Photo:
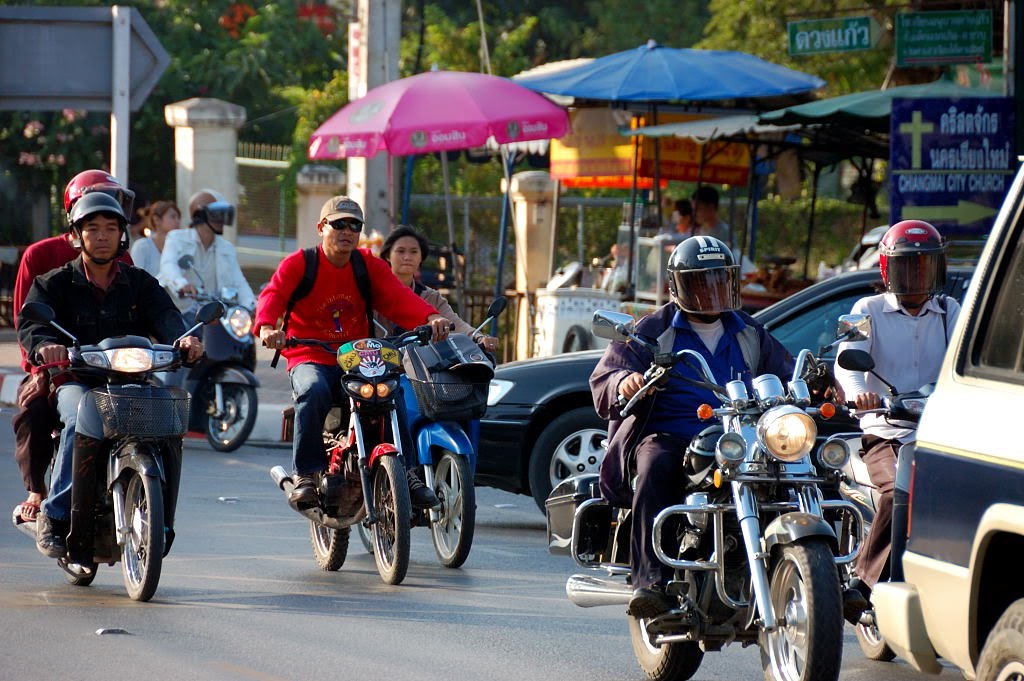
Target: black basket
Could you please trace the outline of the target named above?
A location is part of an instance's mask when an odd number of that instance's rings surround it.
[[[465,381],[451,382],[425,381],[409,377],[421,412],[428,419],[460,421],[482,417],[485,413],[489,382],[473,382]]]
[[[184,435],[188,430],[190,397],[188,392],[180,388],[143,385],[110,385],[93,390],[98,411],[103,421],[104,434],[108,439],[128,436],[143,437],[167,437]]]

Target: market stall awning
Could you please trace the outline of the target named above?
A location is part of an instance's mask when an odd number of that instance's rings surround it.
[[[648,137],[666,137],[670,136],[691,138],[698,141],[745,135],[752,135],[782,132],[799,128],[799,125],[778,125],[761,123],[758,114],[738,114],[697,120],[642,127],[622,132],[628,135],[642,135]]]
[[[783,108],[761,114],[759,118],[761,123],[781,125],[801,125],[826,124],[865,129],[888,134],[892,102],[896,98],[951,97],[985,97],[1000,96],[1000,93],[985,89],[967,88],[946,80],[940,80],[932,83],[894,87],[886,90],[873,90],[835,97]]]

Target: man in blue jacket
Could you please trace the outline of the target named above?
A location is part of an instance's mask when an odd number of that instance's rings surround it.
[[[616,404],[618,396],[633,397],[644,383],[643,373],[652,363],[651,352],[633,341],[611,343],[592,374],[590,383],[598,415],[609,420],[609,448],[600,470],[601,494],[616,506],[632,508],[631,554],[633,595],[627,612],[636,617],[651,618],[673,609],[678,603],[664,591],[673,571],[658,560],[653,548],[653,521],[659,511],[685,498],[684,455],[691,439],[710,424],[699,420],[696,413],[700,403],[719,404],[719,400],[708,390],[683,381],[677,374],[702,381],[696,370],[683,363],[677,364],[672,377],[655,393],[644,398],[625,419]],[[749,315],[739,311],[739,268],[729,247],[717,238],[696,235],[680,243],[672,253],[667,267],[671,301],[638,322],[635,334],[659,346],[659,352],[697,351],[705,358],[719,385],[738,378],[750,384],[752,377],[768,372],[784,378],[791,376],[795,364],[786,349]]]

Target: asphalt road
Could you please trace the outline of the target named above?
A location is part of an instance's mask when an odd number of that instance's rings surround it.
[[[483,680],[642,680],[632,655],[625,620],[619,608],[580,609],[567,602],[563,584],[575,567],[568,559],[547,554],[543,522],[530,498],[480,488],[476,539],[468,562],[458,571],[437,564],[427,529],[413,529],[413,556],[407,579],[401,586],[385,586],[355,536],[346,564],[336,574],[318,571],[311,556],[306,521],[290,510],[267,474],[271,465],[288,463],[289,449],[247,446],[228,456],[215,453],[202,441],[187,441],[176,541],[153,602],[137,604],[126,597],[118,566],[102,566],[92,587],[68,586],[54,563],[38,554],[30,540],[4,519],[0,524],[0,681],[56,679],[105,680],[118,676],[154,681],[171,680],[389,679],[417,681]],[[707,656],[695,679],[762,679],[758,650],[733,646]],[[904,663],[882,664],[865,661],[847,628],[843,680],[921,678]],[[23,497],[13,457],[0,458],[0,497],[5,516]],[[10,409],[0,411],[0,450],[11,452]],[[127,633],[96,635],[99,629],[120,629]]]

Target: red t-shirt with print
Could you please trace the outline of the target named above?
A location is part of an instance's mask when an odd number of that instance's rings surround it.
[[[369,336],[365,302],[359,292],[350,262],[340,268],[332,264],[318,245],[317,250],[319,260],[316,279],[310,293],[295,304],[290,314],[287,337],[313,338],[337,345]],[[370,279],[373,309],[406,329],[426,323],[428,316],[438,312],[397,279],[386,262],[375,256],[367,249],[360,249]],[[277,326],[285,311],[289,299],[299,284],[305,271],[305,260],[301,250],[286,257],[259,296],[253,333],[258,337],[262,325]],[[331,365],[336,362],[335,356],[318,347],[293,347],[282,351],[289,369],[303,362]]]

